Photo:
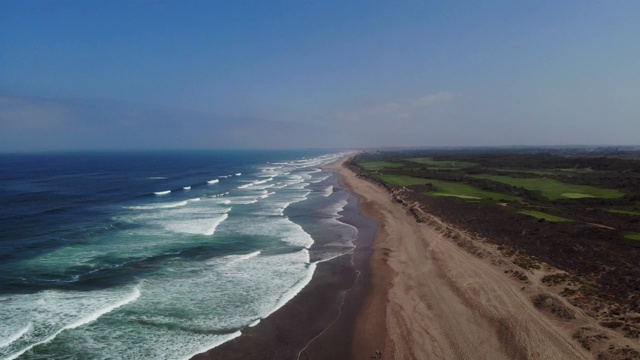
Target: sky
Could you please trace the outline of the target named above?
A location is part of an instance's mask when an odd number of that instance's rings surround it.
[[[396,147],[548,145],[639,145],[640,137],[640,1],[519,1],[374,1],[279,1],[126,1],[0,0],[0,151],[47,151],[89,149],[202,149],[207,148]]]

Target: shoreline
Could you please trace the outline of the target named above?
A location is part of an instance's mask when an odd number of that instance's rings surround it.
[[[339,221],[357,228],[358,232],[353,251],[329,260],[317,263],[315,271],[309,283],[288,302],[255,325],[244,329],[241,335],[204,352],[190,357],[194,360],[221,359],[342,359],[349,358],[351,351],[352,328],[368,287],[368,262],[376,226],[375,222],[362,216],[358,199],[338,182],[340,190],[349,192],[348,203],[340,214]],[[340,180],[337,169],[346,159],[342,159],[325,168]],[[309,250],[313,254],[314,245]]]
[[[638,346],[634,341],[600,325],[596,320],[558,295],[557,290],[541,283],[541,277],[562,272],[544,263],[541,270],[525,272],[500,251],[497,245],[466,233],[423,211],[419,203],[407,202],[402,193],[362,177],[345,165],[347,158],[326,167],[336,175],[339,187],[351,195],[339,221],[357,227],[358,235],[353,252],[318,264],[310,283],[288,303],[252,328],[245,329],[241,336],[193,358],[198,359],[373,359],[380,350],[383,359],[569,359],[590,359],[608,348],[609,359],[624,359]]]
[[[310,283],[289,302],[252,328],[245,329],[240,336],[191,359],[374,359],[378,350],[384,359],[561,359],[591,359],[596,355],[589,346],[614,346],[623,352],[637,347],[633,340],[622,338],[610,329],[605,329],[594,319],[556,294],[539,280],[544,275],[559,272],[548,265],[538,272],[529,271],[524,278],[521,269],[500,252],[495,244],[474,237],[423,211],[417,203],[408,203],[400,191],[387,188],[361,176],[346,166],[347,158],[326,167],[335,174],[340,189],[349,193],[349,199],[339,220],[358,228],[358,235],[353,252],[318,264]],[[606,334],[606,345],[589,340],[598,334]],[[609,359],[625,359],[615,356]]]

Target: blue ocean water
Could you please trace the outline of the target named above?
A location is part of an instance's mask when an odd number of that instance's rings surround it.
[[[181,152],[81,153],[0,155],[0,346],[1,359],[183,359],[234,338],[286,303],[310,281],[317,263],[350,252],[358,230],[337,220],[350,195],[337,186],[335,177],[320,168],[345,154],[316,151],[188,151]],[[319,241],[324,245],[308,250]]]

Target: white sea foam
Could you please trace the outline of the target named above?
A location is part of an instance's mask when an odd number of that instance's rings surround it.
[[[331,214],[332,215],[337,218],[340,212],[341,212],[345,209],[344,208],[348,203],[346,199],[347,198],[343,199],[342,199],[333,204],[333,206],[329,209],[332,211]]]
[[[276,170],[280,169],[284,166],[274,166],[270,167],[262,167],[261,170],[263,172],[272,172]]]
[[[187,201],[193,202],[197,201],[201,201],[201,198],[197,197],[199,198],[192,198]]]
[[[203,346],[189,354],[183,357],[184,360],[188,360],[201,353],[203,353],[220,345],[231,340],[241,336],[241,331],[237,331],[231,334],[224,335],[212,342],[208,344]]]
[[[288,186],[289,186],[302,183],[304,182],[304,179],[300,178],[301,179],[297,179],[285,180],[284,183]]]
[[[50,342],[65,330],[69,330],[77,328],[95,321],[102,316],[134,301],[140,297],[140,289],[136,285],[131,292],[124,297],[114,302],[104,304],[89,297],[94,294],[89,295],[76,292],[73,293],[69,292],[49,291],[36,295],[40,299],[32,304],[37,307],[33,309],[31,313],[22,315],[34,318],[34,326],[41,330],[37,332],[42,334],[42,330],[49,331],[46,335],[41,335],[36,338],[32,337],[28,339],[33,341],[15,352],[9,355],[4,359],[11,360],[16,358],[38,345]],[[86,306],[89,308],[101,304],[102,306],[91,310],[85,313],[74,313],[73,308]],[[66,304],[74,306],[71,310],[60,306]],[[49,303],[48,299],[51,294],[53,303]],[[61,320],[67,320],[66,324],[59,322]],[[63,301],[61,304],[55,301],[59,299]],[[39,324],[44,321],[50,322],[47,324]],[[42,325],[48,325],[49,328],[43,328]],[[61,317],[58,321],[54,321],[57,317]],[[60,326],[56,330],[54,326]],[[65,312],[72,312],[66,315]],[[44,312],[40,308],[44,307]]]
[[[323,195],[324,197],[328,197],[329,196],[333,193],[334,187],[335,186],[331,185],[324,190]]]
[[[285,193],[278,194],[275,191],[270,193],[263,190],[263,195],[268,194],[268,197],[277,194],[273,199],[267,203],[257,211],[253,213],[257,215],[276,216],[284,216],[284,212],[287,207],[292,204],[305,200],[310,193],[308,190],[300,191],[300,189],[295,189],[292,191],[288,191]]]
[[[267,198],[272,195],[276,193],[274,192],[266,192],[268,193],[264,193],[264,194],[259,196],[258,198],[263,199]]]
[[[241,173],[236,173],[235,176],[240,176],[243,174]]]
[[[241,185],[236,188],[241,189],[242,189],[250,187],[254,185],[253,183],[249,183],[247,184]]]
[[[71,329],[76,328],[94,321],[100,317],[118,308],[134,301],[139,298],[141,294],[138,285],[132,289],[134,290],[128,296],[121,300],[115,303],[105,307],[78,320],[64,327],[63,330]]]
[[[212,218],[202,217],[195,217],[182,220],[172,220],[164,222],[165,229],[174,232],[209,236],[213,235],[216,229],[222,222],[228,218],[228,214],[225,212]]]
[[[312,183],[318,183],[326,180],[330,177],[332,176],[330,175],[326,175],[328,176],[324,176],[317,179],[313,181],[310,182]]]
[[[186,205],[187,205],[187,201],[179,201],[181,202],[164,203],[147,205],[133,206],[127,207],[131,209],[142,210],[165,209],[169,208],[180,207]]]
[[[186,190],[191,190],[191,186],[184,186],[183,189]]]
[[[214,179],[212,180],[208,180],[207,183],[210,184],[214,184],[219,183],[219,179]]]
[[[290,190],[291,189],[299,190],[303,190],[310,184],[306,182],[299,182],[289,185]]]
[[[229,255],[224,257],[224,259],[229,260],[229,263],[226,265],[232,265],[242,261],[250,259],[257,256],[261,254],[261,251],[256,251],[248,254],[236,255]]]
[[[2,348],[6,347],[12,343],[19,339],[32,329],[33,325],[30,321],[27,325],[22,328],[15,333],[11,335],[10,335],[4,340],[0,341],[0,348]]]
[[[242,331],[281,307],[306,285],[314,267],[308,264],[309,256],[307,251],[296,251],[290,253],[267,255],[253,253],[240,255],[243,259],[240,266],[228,266],[230,258],[220,257],[200,262],[175,262],[171,264],[172,271],[162,278],[145,280],[144,296],[127,310],[127,326],[131,327],[126,331],[109,332],[108,326],[90,328],[81,338],[99,338],[101,342],[96,348],[102,354],[108,349],[108,358],[155,359],[182,359],[218,346],[236,336]],[[216,289],[216,291],[201,291],[201,289]]]
[[[258,202],[258,197],[254,196],[237,196],[232,198],[231,199],[231,204],[238,205],[243,205],[254,204]]]
[[[164,191],[154,192],[155,195],[165,195],[171,193],[171,190],[168,190]]]
[[[254,186],[253,189],[261,190],[268,189],[276,186],[274,185],[276,184],[267,184],[269,185],[264,185]]]
[[[288,217],[273,213],[268,213],[264,215],[255,217],[251,220],[238,225],[236,230],[237,234],[265,236],[274,240],[289,244],[295,247],[305,248],[309,248],[314,242],[313,238],[299,225],[291,221]]]
[[[204,234],[205,235],[213,235],[218,225],[228,218],[228,214],[226,212],[224,215],[214,220],[210,227],[209,228]]]
[[[155,176],[151,177],[147,177],[146,179],[155,180],[163,179],[167,179],[167,177],[159,176]]]
[[[258,319],[248,325],[248,327],[254,327],[260,323],[261,319]]]
[[[270,315],[279,309],[296,296],[311,280],[316,268],[316,262],[308,265],[308,270],[304,277],[284,294],[281,296],[273,310],[264,317],[266,317]]]
[[[270,177],[270,178],[263,180],[254,181],[253,184],[256,185],[262,184],[268,182],[272,181],[273,179],[273,177]]]

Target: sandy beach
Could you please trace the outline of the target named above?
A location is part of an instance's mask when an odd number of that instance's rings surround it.
[[[375,357],[377,349],[385,359],[586,359],[596,357],[577,340],[576,331],[601,333],[608,339],[606,343],[589,342],[589,336],[585,336],[592,350],[602,346],[635,347],[635,342],[607,329],[598,326],[597,322],[535,280],[555,270],[547,266],[539,272],[526,274],[532,280],[525,283],[512,275],[518,271],[516,266],[502,258],[491,244],[475,241],[471,252],[453,240],[468,237],[427,214],[421,214],[427,221],[421,223],[383,187],[357,176],[345,167],[335,166],[342,184],[359,198],[363,214],[379,223],[370,260],[371,285],[354,326],[352,349],[352,359],[366,359]]]
[[[328,168],[338,175],[340,184],[358,199],[345,208],[342,221],[359,228],[359,234],[353,254],[320,263],[310,284],[290,302],[256,326],[245,331],[242,336],[198,356],[193,359],[369,359],[373,358],[392,359],[591,359],[606,349],[631,349],[637,346],[634,341],[599,325],[597,321],[558,295],[559,290],[540,283],[542,276],[560,271],[545,264],[539,271],[526,270],[527,281],[522,279],[522,271],[491,243],[473,238],[423,211],[419,215],[423,221],[416,221],[415,211],[419,207],[399,203],[399,198],[380,185],[358,176],[343,165],[344,159]],[[626,359],[625,351],[617,355],[605,359]]]

